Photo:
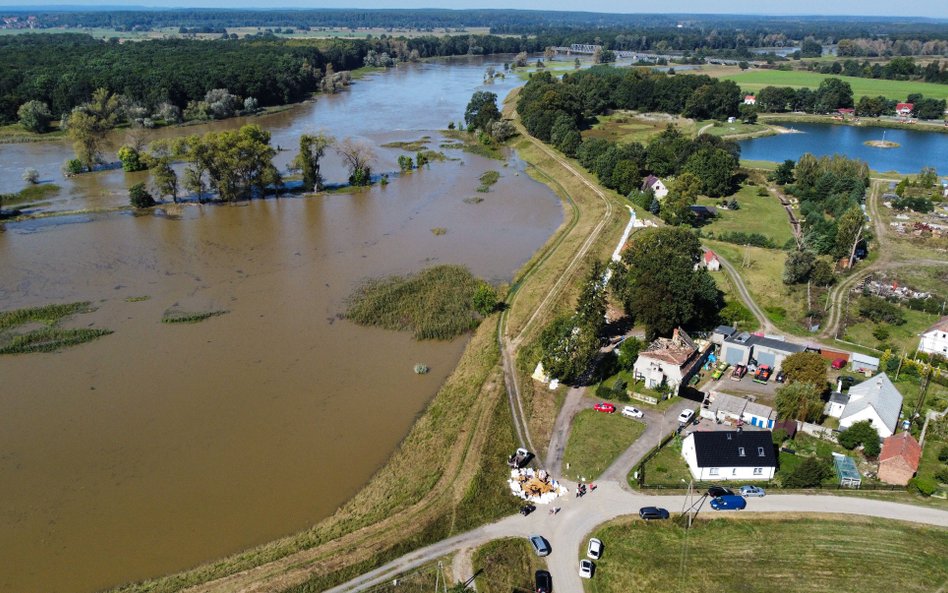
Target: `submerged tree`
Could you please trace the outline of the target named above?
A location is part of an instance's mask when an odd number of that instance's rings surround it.
[[[343,160],[349,172],[349,183],[355,186],[366,186],[371,184],[371,163],[375,158],[374,152],[370,146],[363,142],[347,139],[337,144],[336,149],[337,152]]]
[[[301,170],[303,178],[303,186],[306,191],[321,191],[323,187],[323,179],[320,172],[320,160],[324,156],[326,149],[335,142],[334,138],[322,132],[311,134],[305,134],[300,137],[299,152],[292,163],[294,168]]]
[[[101,154],[101,145],[110,129],[114,126],[118,119],[120,106],[120,99],[118,95],[112,94],[106,89],[99,88],[94,92],[91,101],[73,109],[67,120],[68,135],[73,139],[76,156],[86,170],[91,170],[94,165],[99,162]]]

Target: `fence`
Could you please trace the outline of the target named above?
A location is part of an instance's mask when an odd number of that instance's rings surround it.
[[[784,487],[774,482],[752,482],[756,484],[764,484],[768,490],[778,490],[782,493],[809,493],[840,490],[847,491],[857,490],[864,491],[907,491],[907,486],[881,484],[862,484],[858,489],[838,484],[823,485],[809,488],[794,488]],[[681,483],[651,484],[639,482],[638,487],[644,490],[673,490],[688,491],[688,486]],[[713,485],[720,486],[720,482],[715,483],[709,482],[695,482],[693,485],[696,491],[705,490]]]
[[[798,430],[799,431],[812,436],[834,442],[837,442],[837,437],[835,431],[824,426],[803,422],[797,422]]]

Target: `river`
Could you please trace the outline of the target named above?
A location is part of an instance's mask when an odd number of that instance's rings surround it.
[[[918,173],[923,167],[931,166],[943,173],[948,169],[948,134],[903,129],[811,123],[782,123],[776,119],[767,122],[779,124],[799,132],[739,141],[742,159],[782,162],[787,159],[796,160],[807,151],[817,156],[838,154],[866,161],[873,170],[881,172]],[[883,133],[885,140],[900,144],[898,148],[879,148],[868,146],[864,142],[883,139]]]
[[[0,591],[85,593],[126,582],[174,572],[301,530],[329,515],[355,493],[386,460],[457,362],[467,340],[416,342],[407,334],[359,327],[339,318],[348,295],[363,279],[445,263],[465,264],[476,274],[497,282],[508,281],[563,221],[562,204],[546,187],[530,179],[514,154],[506,163],[448,149],[449,160],[360,193],[260,200],[232,205],[183,205],[180,218],[119,213],[58,217],[9,225],[0,235],[0,310],[88,299],[98,310],[74,317],[72,325],[106,327],[116,333],[58,353],[0,357],[0,556]],[[466,104],[492,59],[460,58],[402,66],[358,82],[348,91],[253,120],[271,131],[274,145],[295,146],[300,133],[321,128],[339,138],[358,137],[374,145],[428,135],[438,151],[438,129],[461,119]],[[63,188],[45,209],[80,209],[127,203],[127,186],[143,177],[112,170],[62,180],[57,167],[72,153],[66,143],[0,145],[1,180],[30,165]],[[229,313],[190,326],[159,323],[164,310],[225,310]],[[239,126],[241,119],[154,132],[155,137]],[[486,194],[475,193],[479,175],[490,168],[502,172],[499,182]],[[397,149],[378,148],[377,172],[396,170]],[[340,182],[345,176],[334,156],[325,162],[327,180]],[[492,86],[501,97],[520,82],[513,76]],[[432,371],[420,377],[411,370],[420,361]],[[276,160],[282,167],[293,154],[283,151]],[[463,201],[471,195],[485,198],[480,204]],[[430,232],[435,226],[448,229],[442,237]]]

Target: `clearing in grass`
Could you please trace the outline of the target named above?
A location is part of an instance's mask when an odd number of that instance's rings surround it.
[[[765,196],[758,195],[759,186],[746,185],[735,194],[726,198],[727,203],[735,199],[740,209],[734,210],[719,208],[720,199],[700,198],[698,204],[717,207],[718,216],[701,229],[709,237],[719,237],[726,233],[760,234],[772,240],[775,245],[782,248],[793,236],[787,213],[777,197],[768,192]]]
[[[641,422],[621,416],[618,412],[612,414],[608,414],[592,410],[584,410],[575,415],[564,455],[564,476],[574,479],[594,480],[628,447],[644,432],[645,426]]]

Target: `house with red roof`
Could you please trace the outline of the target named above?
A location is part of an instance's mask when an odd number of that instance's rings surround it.
[[[703,253],[702,258],[695,266],[696,270],[703,267],[709,271],[716,271],[720,270],[721,265],[719,260],[713,251],[706,249]]]
[[[878,478],[884,482],[896,485],[907,485],[909,481],[915,474],[918,468],[922,453],[922,448],[909,432],[902,432],[884,439],[881,454],[880,452]]]
[[[896,107],[896,115],[902,117],[910,117],[914,109],[914,103],[898,103]]]
[[[743,104],[748,105],[756,105],[756,97],[753,95],[745,95],[744,97]]]

